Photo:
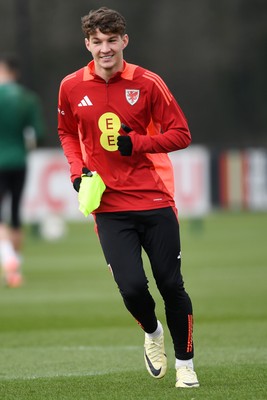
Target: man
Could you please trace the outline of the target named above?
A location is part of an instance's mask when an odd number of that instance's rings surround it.
[[[141,248],[145,250],[149,258],[154,277],[165,304],[167,324],[173,340],[176,359],[176,387],[190,388],[200,386],[193,366],[192,307],[190,299],[184,288],[181,272],[181,261],[179,227],[173,195],[173,171],[167,153],[185,148],[190,144],[191,138],[185,117],[167,86],[158,75],[139,66],[127,63],[122,57],[129,40],[124,17],[114,10],[102,7],[82,17],[82,27],[85,37],[85,46],[94,58],[88,65],[69,75],[62,81],[59,94],[58,118],[58,129],[62,147],[70,165],[71,177],[74,187],[78,192],[86,175],[92,175],[89,171],[96,171],[103,180],[106,186],[99,207],[93,212],[102,249],[127,308],[145,332],[144,358],[147,370],[155,378],[161,378],[166,374],[167,360],[165,353],[163,328],[155,313],[155,303],[149,291],[141,256]]]
[[[35,143],[35,138],[39,140],[43,136],[44,130],[44,125],[40,103],[36,95],[18,83],[19,71],[19,66],[17,58],[13,55],[2,55],[0,57],[0,261],[5,284],[10,287],[16,287],[20,286],[22,282],[21,265],[21,255],[23,240],[23,235],[20,208],[26,173],[27,143]],[[10,225],[8,222],[6,216],[3,215],[3,203],[7,195],[10,199]]]

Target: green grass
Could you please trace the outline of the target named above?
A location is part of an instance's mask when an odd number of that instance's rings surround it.
[[[218,213],[208,216],[202,221],[181,220],[181,228],[183,263],[183,274],[187,289],[193,301],[195,317],[195,365],[201,385],[198,389],[175,390],[174,356],[169,334],[166,328],[166,346],[169,362],[169,369],[164,380],[155,380],[147,374],[143,361],[143,333],[125,309],[116,287],[107,268],[91,223],[70,224],[67,236],[57,242],[46,242],[34,237],[28,228],[25,244],[24,261],[25,286],[17,289],[0,288],[0,400],[48,399],[69,400],[95,399],[122,400],[162,400],[167,399],[210,400],[252,400],[267,399],[267,214]],[[146,266],[152,292],[157,302],[157,315],[166,327],[162,303],[151,276],[146,259]]]

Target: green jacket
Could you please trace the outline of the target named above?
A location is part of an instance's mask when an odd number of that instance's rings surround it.
[[[27,128],[31,128],[34,133],[36,141],[38,142],[44,137],[44,123],[40,101],[37,95],[16,82],[10,82],[8,83],[0,84],[0,169],[9,169],[21,167],[25,167],[26,163],[27,149],[25,141],[25,132]]]

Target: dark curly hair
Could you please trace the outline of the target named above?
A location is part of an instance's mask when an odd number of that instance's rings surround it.
[[[118,12],[114,10],[104,7],[98,8],[100,9],[90,11],[89,14],[81,18],[82,28],[85,38],[89,38],[89,36],[95,33],[98,28],[103,34],[111,33],[118,34],[122,36],[125,34],[126,28],[126,22],[124,17]]]

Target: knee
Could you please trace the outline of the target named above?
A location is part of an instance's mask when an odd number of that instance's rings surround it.
[[[128,285],[119,285],[119,289],[121,294],[125,300],[132,301],[130,300],[138,299],[143,296],[143,294],[147,292],[148,291],[148,287],[147,284],[142,283],[138,282],[130,282],[132,283],[128,283]]]
[[[162,296],[165,300],[169,298],[176,298],[178,297],[183,298],[185,294],[184,283],[182,277],[178,280],[166,280],[158,285],[158,288]]]

